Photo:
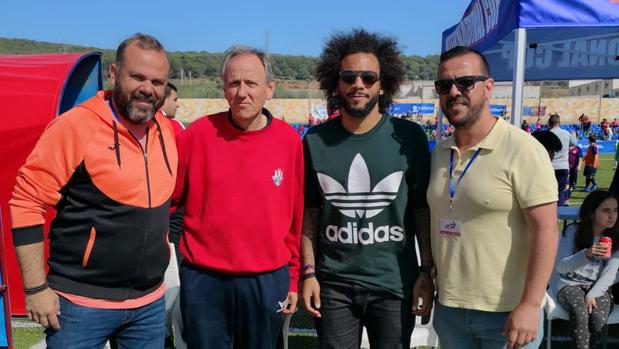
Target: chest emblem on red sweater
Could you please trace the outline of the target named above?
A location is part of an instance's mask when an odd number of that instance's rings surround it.
[[[272,177],[273,181],[276,186],[280,186],[283,180],[283,171],[279,168],[277,168],[274,172],[273,176]]]

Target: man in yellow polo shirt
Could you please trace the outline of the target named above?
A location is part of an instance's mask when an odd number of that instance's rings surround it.
[[[433,257],[436,264],[438,297],[435,313],[434,324],[443,349],[460,348],[537,348],[543,336],[543,313],[541,308],[547,283],[554,264],[558,238],[556,218],[557,184],[552,166],[545,149],[529,135],[501,119],[491,116],[489,104],[494,84],[485,58],[475,50],[465,47],[456,47],[442,54],[435,86],[443,112],[455,129],[455,133],[449,138],[438,143],[432,152],[430,181],[427,196],[431,211]]]

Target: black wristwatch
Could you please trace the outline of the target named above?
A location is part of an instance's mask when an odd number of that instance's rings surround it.
[[[419,271],[422,273],[427,273],[431,278],[435,278],[436,276],[436,268],[434,265],[430,266],[425,265],[421,265],[420,267],[419,265]]]

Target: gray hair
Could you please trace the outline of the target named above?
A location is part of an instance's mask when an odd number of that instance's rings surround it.
[[[239,45],[228,48],[225,52],[225,56],[222,64],[221,73],[221,77],[223,81],[227,67],[232,59],[237,56],[246,54],[255,55],[260,61],[264,67],[266,80],[268,82],[273,82],[273,75],[269,59],[267,55],[262,51],[258,49],[245,46],[237,46]]]

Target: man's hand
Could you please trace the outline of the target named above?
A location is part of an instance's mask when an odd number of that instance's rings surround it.
[[[319,318],[321,317],[319,310],[321,305],[320,300],[320,285],[315,277],[312,277],[302,281],[302,289],[301,293],[305,309],[312,315]]]
[[[591,314],[593,309],[598,307],[597,306],[596,299],[594,298],[587,298],[586,301],[586,307],[588,311],[589,314]]]
[[[26,309],[28,317],[31,321],[38,323],[44,327],[51,327],[57,331],[61,328],[58,319],[60,313],[59,296],[52,290],[48,288],[46,290],[32,295],[26,295]]]
[[[513,310],[507,320],[505,328],[502,335],[506,337],[506,349],[513,349],[521,347],[535,340],[535,339],[538,334],[537,332],[540,319],[540,308],[533,305],[521,303]]]
[[[287,296],[287,301],[286,299],[287,304],[283,311],[284,314],[292,314],[296,311],[298,300],[298,294],[295,292],[289,292]]]
[[[429,314],[433,306],[434,290],[434,286],[432,278],[426,273],[422,271],[419,275],[415,283],[413,290],[413,296],[412,313],[417,316],[423,316]],[[421,304],[419,304],[419,298],[421,298]]]

